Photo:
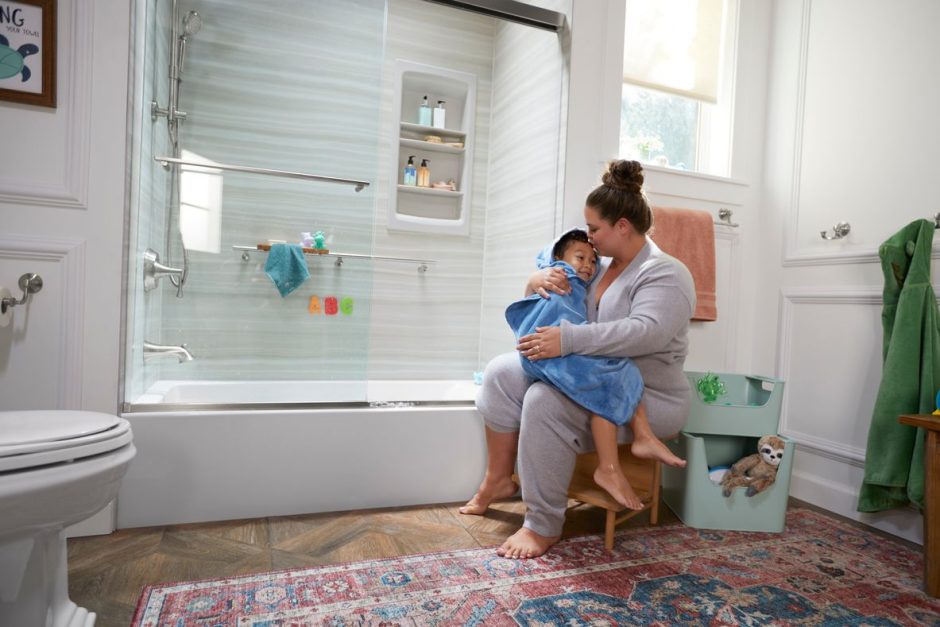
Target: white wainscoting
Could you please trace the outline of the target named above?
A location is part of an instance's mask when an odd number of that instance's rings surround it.
[[[0,409],[48,409],[54,400],[57,409],[82,409],[82,357],[84,328],[85,268],[85,241],[6,236],[0,239],[0,282],[19,298],[22,294],[17,284],[20,275],[33,271],[43,278],[43,287],[39,293],[32,295],[28,304],[14,307],[12,324],[0,330]]]
[[[781,289],[778,347],[778,374],[787,382],[779,432],[796,441],[798,445],[791,484],[791,495],[829,510],[915,542],[922,542],[922,518],[914,508],[902,508],[875,514],[862,514],[856,511],[858,491],[863,478],[868,429],[881,377],[882,359],[881,290],[873,287],[843,288],[808,287]]]
[[[881,291],[870,288],[851,289],[805,288],[799,290],[785,289],[781,292],[780,332],[778,342],[778,372],[787,384],[779,432],[794,439],[802,447],[847,463],[859,465],[864,461],[868,427],[881,376]]]
[[[48,206],[81,209],[87,208],[88,173],[90,162],[91,95],[92,81],[88,78],[92,68],[94,3],[77,0],[60,0],[57,6],[58,28],[57,57],[57,108],[4,106],[4,166],[0,174],[0,204]]]

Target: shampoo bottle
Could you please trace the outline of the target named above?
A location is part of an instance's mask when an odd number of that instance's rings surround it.
[[[424,187],[430,187],[430,175],[428,166],[429,160],[423,158],[421,164],[417,172],[417,186]]]
[[[426,126],[430,126],[432,121],[432,110],[429,104],[428,97],[429,96],[425,95],[418,109],[418,124]]]
[[[437,107],[433,111],[433,121],[432,126],[436,128],[445,128],[445,111],[444,107],[445,101],[441,100],[437,100]]]
[[[409,157],[404,169],[403,184],[407,186],[416,186],[416,168],[414,162],[414,157],[413,155]]]

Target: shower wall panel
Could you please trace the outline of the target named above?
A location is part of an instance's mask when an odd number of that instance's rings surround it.
[[[286,1],[273,4],[230,0],[201,0],[180,5],[182,14],[195,9],[202,18],[202,30],[187,39],[179,107],[188,113],[180,132],[181,149],[215,162],[367,180],[375,180],[385,14],[385,4],[378,0]],[[162,332],[146,339],[168,344],[186,343],[196,360],[181,364],[172,359],[148,362],[159,367],[161,379],[363,379],[367,357],[372,265],[366,261],[350,259],[340,268],[329,258],[309,259],[311,278],[284,299],[264,272],[265,254],[253,254],[246,263],[232,245],[253,245],[271,240],[298,242],[302,231],[325,231],[328,249],[365,255],[372,252],[374,186],[356,194],[352,187],[285,178],[225,172],[218,253],[189,251],[189,273],[182,299],[166,281],[146,298],[162,300]],[[322,305],[328,297],[352,297],[353,311],[348,315],[311,314],[308,305],[314,295]]]
[[[487,175],[490,156],[490,114],[495,22],[492,18],[416,0],[390,0],[383,89],[380,161],[375,223],[375,254],[437,260],[428,272],[419,275],[414,264],[376,263],[374,269],[372,324],[370,331],[369,379],[469,379],[479,366],[480,297],[482,286],[486,221]],[[394,109],[394,61],[399,58],[476,75],[477,96],[469,237],[387,230],[388,201],[402,177],[394,158],[395,148],[387,140],[398,135]],[[402,111],[402,119],[416,118],[418,101]],[[430,158],[431,181],[440,180],[435,174],[435,153],[417,152]]]
[[[479,344],[481,365],[498,354],[512,350],[515,340],[504,318],[505,306],[522,296],[526,279],[535,269],[534,255],[554,236],[563,182],[560,155],[564,136],[563,89],[566,63],[561,37],[551,33],[502,21],[496,26],[490,154],[486,216],[485,253],[482,258],[484,280]],[[541,2],[544,8],[566,12],[569,2]]]

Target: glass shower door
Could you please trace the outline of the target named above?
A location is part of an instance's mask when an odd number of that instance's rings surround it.
[[[142,0],[138,4],[138,71],[129,258],[125,405],[358,402],[365,401],[372,286],[372,249],[386,9],[381,0],[258,3],[241,0]],[[307,252],[301,261],[268,269],[268,245],[300,243],[308,232]],[[153,279],[144,286],[147,248],[160,256]],[[283,297],[287,280],[298,286]],[[352,181],[325,181],[306,174]]]

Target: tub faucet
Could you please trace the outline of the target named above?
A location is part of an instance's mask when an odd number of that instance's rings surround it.
[[[180,363],[193,360],[193,356],[189,351],[185,343],[179,346],[171,345],[160,345],[144,341],[143,348],[143,357],[144,361],[168,355],[176,356]]]

